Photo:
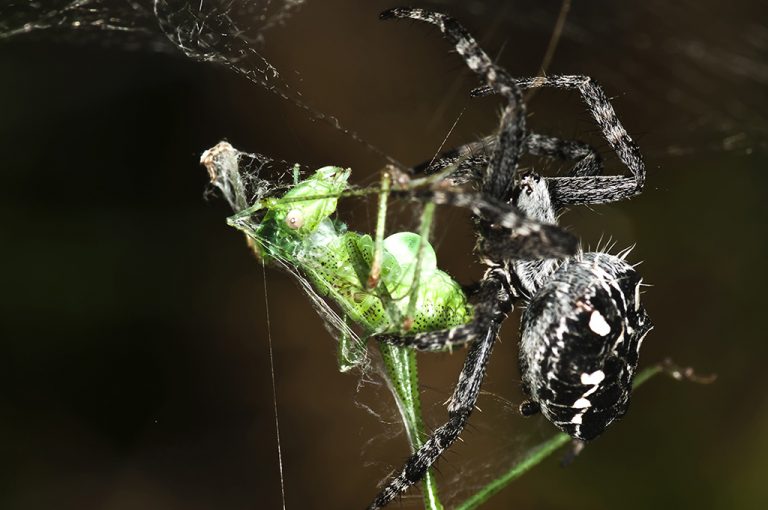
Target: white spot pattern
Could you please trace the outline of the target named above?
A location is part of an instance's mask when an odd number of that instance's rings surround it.
[[[576,409],[580,409],[587,408],[591,407],[591,402],[586,398],[580,398],[574,403],[572,407]]]
[[[610,326],[602,315],[599,311],[596,310],[591,313],[589,324],[590,329],[595,333],[601,336],[605,336],[609,334],[611,330]]]
[[[582,373],[580,379],[582,384],[587,385],[597,385],[605,379],[605,374],[602,370],[598,370],[590,374]]]

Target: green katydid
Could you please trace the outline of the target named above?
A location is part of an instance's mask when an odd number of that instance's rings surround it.
[[[323,167],[307,178],[299,181],[296,167],[294,185],[282,195],[260,198],[249,205],[237,162],[239,154],[229,143],[223,142],[204,154],[201,161],[208,168],[212,183],[221,189],[236,211],[227,223],[245,233],[251,246],[264,263],[280,266],[300,277],[303,284],[312,286],[309,290],[333,302],[343,315],[344,326],[350,321],[362,331],[359,339],[348,327],[339,327],[339,365],[344,372],[365,360],[365,339],[380,334],[411,334],[448,328],[467,323],[472,319],[472,309],[460,285],[446,273],[438,269],[435,252],[427,239],[435,204],[425,204],[420,233],[400,232],[384,237],[390,176],[385,173],[379,189],[350,191],[348,183],[350,170],[332,166]],[[425,430],[421,413],[416,353],[413,349],[377,342],[392,390],[403,418],[411,447],[415,450],[422,444]],[[340,197],[351,194],[376,193],[380,196],[375,237],[347,230],[344,224],[332,217]],[[424,497],[427,508],[441,508],[432,474],[424,480]]]

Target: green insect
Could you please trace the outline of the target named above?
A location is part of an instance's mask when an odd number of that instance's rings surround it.
[[[351,190],[348,184],[350,170],[332,166],[323,167],[304,180],[298,181],[298,166],[294,170],[294,185],[282,195],[257,199],[254,203],[248,204],[238,164],[239,153],[229,143],[223,142],[204,154],[201,160],[208,169],[213,184],[221,189],[237,213],[227,219],[230,225],[244,232],[252,248],[264,262],[281,267],[296,275],[308,290],[334,303],[342,315],[342,324],[334,324],[339,331],[339,365],[342,372],[363,363],[366,358],[365,340],[379,334],[400,335],[445,329],[471,322],[473,311],[460,285],[447,274],[437,268],[435,251],[427,240],[435,205],[427,202],[422,213],[420,233],[400,232],[384,237],[391,176],[385,172],[379,189]],[[421,413],[415,350],[377,342],[389,379],[406,427],[411,447],[417,449],[422,444],[425,430]],[[375,237],[348,230],[344,224],[333,218],[339,197],[372,193],[380,195]],[[433,508],[437,496],[432,474],[424,480],[424,498],[431,500],[427,508]],[[348,327],[350,322],[363,332],[358,336]]]

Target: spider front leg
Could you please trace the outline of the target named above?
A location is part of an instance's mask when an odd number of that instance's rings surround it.
[[[523,89],[542,87],[550,87],[562,89],[574,89],[579,92],[590,113],[599,126],[603,136],[622,162],[631,172],[632,176],[586,176],[558,177],[548,178],[553,200],[559,206],[579,204],[595,204],[619,201],[633,197],[641,193],[645,182],[645,166],[639,149],[619,120],[607,96],[600,86],[591,77],[575,75],[552,76],[516,79],[516,84]],[[473,91],[473,95],[479,96],[495,93],[494,89],[488,86],[483,86]]]
[[[502,269],[489,269],[481,284],[479,295],[481,300],[472,323],[447,330],[426,333],[408,337],[378,336],[379,341],[422,350],[443,350],[454,345],[471,344],[456,387],[448,405],[448,421],[434,431],[419,449],[409,457],[401,471],[382,489],[367,509],[374,510],[381,508],[422,479],[438,458],[452,445],[462,432],[475,406],[490,357],[500,326],[512,308],[512,294]]]
[[[578,239],[572,234],[553,224],[544,223],[528,218],[514,205],[503,203],[484,193],[466,192],[449,189],[427,189],[425,190],[392,191],[393,195],[429,203],[454,206],[468,209],[481,221],[483,233],[480,237],[482,245],[489,241],[494,246],[487,251],[481,246],[480,251],[485,259],[503,260],[512,256],[525,259],[534,258],[559,258],[574,255],[578,247]],[[486,236],[484,231],[491,231],[492,235]],[[513,245],[516,251],[508,251]]]
[[[411,19],[435,25],[449,42],[453,44],[457,52],[471,70],[482,77],[493,91],[505,97],[507,103],[503,111],[496,143],[492,156],[481,178],[481,190],[484,194],[502,200],[506,200],[514,184],[515,174],[525,136],[525,109],[522,97],[521,89],[507,72],[495,64],[477,42],[459,22],[444,14],[416,8],[396,8],[381,12],[380,19]]]
[[[448,175],[448,180],[455,185],[461,185],[478,179],[482,170],[488,165],[490,158],[490,152],[496,144],[496,136],[492,135],[475,142],[470,143],[442,152],[433,160],[423,162],[413,167],[414,173],[433,174],[453,165],[457,168]],[[571,140],[566,140],[555,137],[534,133],[529,133],[524,140],[524,151],[530,154],[565,161],[575,161],[574,165],[567,173],[572,176],[579,176],[598,175],[602,173],[603,165],[601,155],[590,145],[581,141]]]

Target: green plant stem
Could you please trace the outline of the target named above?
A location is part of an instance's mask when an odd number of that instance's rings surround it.
[[[403,419],[412,453],[416,451],[424,444],[425,428],[421,411],[416,355],[416,351],[410,348],[394,346],[390,344],[378,343],[387,372],[388,378]],[[430,468],[422,481],[424,505],[426,510],[443,510],[443,506],[439,500],[437,486],[433,471]]]
[[[542,443],[528,452],[526,456],[511,467],[508,471],[489,483],[457,507],[456,510],[472,510],[478,507],[500,491],[513,481],[541,462],[561,447],[570,442],[571,437],[564,433],[560,433]],[[662,366],[657,364],[644,370],[637,374],[634,380],[633,389],[638,387],[662,371]]]

